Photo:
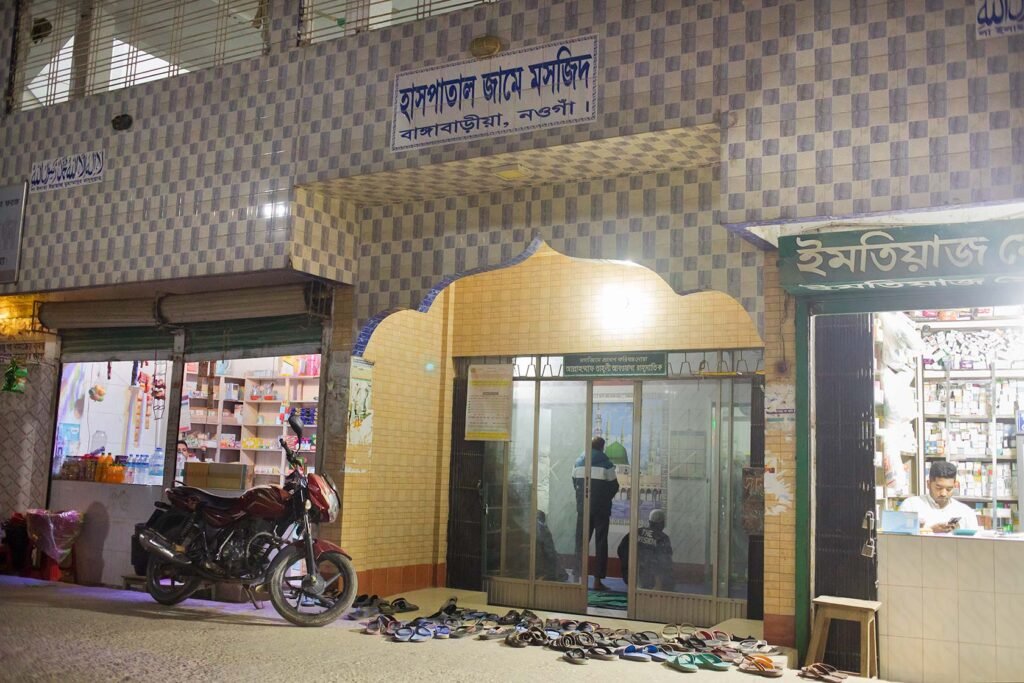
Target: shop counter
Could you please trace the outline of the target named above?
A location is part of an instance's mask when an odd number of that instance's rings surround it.
[[[88,584],[122,585],[122,576],[135,573],[131,565],[131,540],[136,522],[145,522],[153,512],[155,503],[163,497],[163,487],[137,484],[116,484],[81,481],[67,481],[54,479],[51,483],[49,508],[53,510],[77,510],[84,513],[83,529],[75,547],[78,582]]]
[[[878,534],[879,631],[880,678],[909,683],[966,683],[972,681],[1024,681],[1024,562],[1024,534],[999,535],[983,531],[974,536]]]

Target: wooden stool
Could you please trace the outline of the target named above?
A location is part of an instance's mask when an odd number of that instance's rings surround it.
[[[881,605],[881,602],[829,596],[819,596],[813,600],[815,607],[815,616],[811,638],[805,661],[805,666],[817,662],[821,662],[826,648],[830,625],[833,619],[859,622],[860,626],[860,676],[867,678],[877,677],[878,673],[876,642],[876,614]]]

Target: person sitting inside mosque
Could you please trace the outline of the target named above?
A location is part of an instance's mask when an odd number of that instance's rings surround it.
[[[949,533],[958,528],[975,530],[979,529],[975,510],[952,498],[956,486],[957,466],[947,461],[935,461],[930,466],[927,482],[927,491],[925,495],[908,498],[899,507],[900,512],[917,512],[921,527],[928,528],[934,533]]]
[[[671,540],[664,530],[666,523],[665,512],[660,509],[653,509],[649,515],[647,527],[638,530],[637,549],[639,559],[638,574],[638,586],[645,589],[664,590],[671,590],[674,584],[673,577],[673,553]],[[619,545],[617,551],[622,569],[623,581],[628,583],[629,567],[629,544],[630,536],[626,533]]]

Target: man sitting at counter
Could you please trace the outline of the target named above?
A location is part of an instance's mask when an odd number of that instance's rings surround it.
[[[957,468],[955,464],[945,461],[934,461],[930,467],[927,482],[927,494],[906,499],[899,507],[900,512],[917,512],[921,527],[928,528],[934,533],[950,533],[956,528],[977,530],[979,527],[974,509],[952,498],[956,485]]]

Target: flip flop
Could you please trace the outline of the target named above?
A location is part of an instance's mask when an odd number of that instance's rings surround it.
[[[460,626],[451,631],[450,637],[457,639],[466,637],[478,632],[478,627],[474,624]]]
[[[356,597],[351,606],[353,608],[358,608],[363,606],[369,602],[370,598],[369,594],[363,594]]]
[[[425,625],[420,625],[415,628],[415,632],[410,639],[410,642],[424,642],[433,639],[435,635],[435,630]]]
[[[744,654],[778,654],[778,649],[770,645],[764,640],[758,640],[751,639],[739,642],[739,651]]]
[[[675,641],[680,634],[679,626],[674,624],[667,624],[662,629],[661,635],[663,640],[669,641],[670,640]]]
[[[764,655],[745,655],[743,659],[738,666],[739,670],[747,673],[751,673],[765,677],[778,678],[783,676],[783,669],[779,667],[768,657]]]
[[[813,663],[813,664],[803,667],[798,674],[800,677],[823,681],[827,683],[841,683],[847,676],[837,670],[834,666],[823,663]]]
[[[576,664],[588,664],[587,654],[583,649],[577,648],[568,650],[564,653],[562,658],[571,663]]]
[[[665,662],[674,656],[674,653],[669,652],[659,645],[648,645],[643,649],[644,653],[649,655],[653,661],[661,663]]]
[[[502,639],[515,632],[513,629],[507,628],[488,628],[477,637],[482,640],[493,640]]]
[[[404,626],[396,629],[393,635],[394,640],[400,642],[409,642],[415,633],[414,627]]]
[[[391,605],[395,613],[402,613],[416,611],[420,609],[419,607],[411,603],[403,597],[399,597],[391,602]]]
[[[437,625],[434,629],[434,638],[441,639],[446,639],[450,638],[451,634],[451,629],[449,626],[441,624],[442,625]]]
[[[621,659],[626,659],[631,661],[646,662],[652,661],[651,656],[635,645],[631,644],[616,651],[618,655]]]
[[[587,656],[590,658],[611,661],[618,658],[612,648],[601,645],[596,645],[587,649]]]
[[[691,654],[680,654],[680,655],[667,659],[667,664],[671,667],[679,671],[689,673],[694,673],[698,672],[699,668],[695,661],[695,655]]]
[[[507,635],[504,640],[506,645],[516,648],[524,648],[531,644],[531,641],[528,632],[512,632]]]
[[[701,668],[718,671],[728,671],[731,665],[728,662],[722,661],[717,655],[706,653],[700,653],[693,656],[697,664]]]

